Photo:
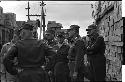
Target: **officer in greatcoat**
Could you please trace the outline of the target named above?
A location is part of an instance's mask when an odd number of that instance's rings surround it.
[[[19,82],[48,82],[48,76],[46,72],[45,72],[41,66],[47,61],[45,61],[45,57],[48,57],[50,60],[52,56],[56,54],[55,53],[52,48],[48,46],[44,43],[42,42],[44,41],[38,40],[33,38],[33,32],[32,34],[33,28],[34,27],[28,24],[26,24],[22,27],[21,32],[21,40],[19,41],[12,47],[11,48],[8,52],[7,54],[9,54],[5,57],[4,61],[3,61],[6,68],[9,73],[14,75],[17,74],[18,74],[18,76]],[[18,63],[18,69],[14,68],[14,66],[12,60],[16,57],[17,57]]]
[[[105,52],[105,47],[106,49],[104,39],[101,35],[98,34],[97,26],[93,24],[91,25],[90,26],[89,24],[88,29],[86,29],[88,36],[90,39],[89,46],[88,44],[87,51],[86,52],[88,56],[90,59],[90,64],[92,68],[92,72],[91,75],[92,73],[94,77],[92,77],[94,78],[89,80],[93,81],[105,81],[106,71],[106,58],[104,54]]]

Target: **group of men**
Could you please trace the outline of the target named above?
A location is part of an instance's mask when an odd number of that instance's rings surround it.
[[[5,80],[3,78],[6,78],[7,81],[2,81],[5,82],[84,82],[84,77],[88,78],[91,81],[105,81],[106,69],[106,60],[104,55],[105,51],[105,45],[103,37],[98,34],[97,31],[97,26],[93,24],[89,26],[88,25],[88,29],[86,29],[88,35],[85,37],[81,38],[79,34],[79,28],[81,28],[77,25],[72,25],[70,26],[69,37],[65,37],[63,32],[59,33],[56,37],[53,30],[46,31],[45,35],[43,40],[39,40],[34,38],[32,32],[34,27],[28,24],[25,24],[18,32],[20,33],[15,33],[13,39],[10,43],[6,43],[3,47],[1,51],[1,60],[3,67],[1,71],[3,75],[1,80]],[[91,70],[91,74],[93,74],[92,78],[90,78],[86,72],[84,63],[85,58],[85,54],[87,57],[90,61],[89,60]]]

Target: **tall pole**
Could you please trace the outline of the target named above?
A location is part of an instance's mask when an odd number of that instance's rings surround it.
[[[28,20],[30,20],[30,19],[29,15],[30,17],[29,12],[30,9],[29,4],[29,0],[28,3],[28,7],[24,9],[27,9],[28,10],[28,14],[27,17],[28,15]]]
[[[40,31],[40,40],[41,38],[42,28],[43,26],[43,35],[44,37],[45,29],[45,25],[46,27],[45,22],[45,17],[44,8],[43,8],[45,5],[43,1],[43,0],[41,1],[43,2],[39,5],[42,7],[41,10],[42,8],[41,13],[41,18]]]
[[[42,27],[42,9],[41,11],[41,18],[40,29],[40,34],[39,39],[41,39]],[[40,4],[40,6],[41,6],[41,5]]]
[[[43,1],[42,0],[43,5],[42,10],[43,13],[42,13],[43,25],[43,36],[44,36],[46,24],[45,26],[45,16],[46,16],[43,8],[45,5]]]

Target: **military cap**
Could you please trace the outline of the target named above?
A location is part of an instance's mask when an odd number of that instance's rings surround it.
[[[19,30],[22,30],[23,29],[32,31],[33,30],[33,26],[29,24],[24,24],[22,28]]]
[[[70,28],[70,30],[74,29],[78,29],[81,28],[77,25],[71,25]]]
[[[97,29],[97,25],[93,24],[91,24],[91,26],[90,24],[86,30],[87,31],[94,29]]]

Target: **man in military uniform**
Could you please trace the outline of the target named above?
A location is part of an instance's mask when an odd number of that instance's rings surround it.
[[[21,31],[20,36],[21,34],[21,40],[19,41],[13,46],[11,48],[8,52],[6,57],[5,57],[4,61],[3,61],[6,68],[9,73],[14,75],[17,74],[18,74],[18,76],[19,82],[48,82],[48,76],[42,68],[41,66],[43,65],[45,61],[45,57],[47,57],[51,59],[52,56],[56,54],[55,53],[52,49],[53,48],[48,47],[47,45],[42,42],[44,41],[38,40],[33,38],[32,29],[33,31],[33,26],[29,25],[30,24],[26,24],[22,27]],[[13,61],[16,56],[18,60],[18,69],[14,68],[14,66],[12,61],[12,59]]]
[[[92,73],[94,77],[91,79],[89,80],[94,81],[105,81],[106,71],[106,59],[104,54],[105,52],[105,45],[104,38],[98,34],[97,26],[93,24],[89,26],[88,25],[88,29],[86,29],[88,35],[90,39],[90,42],[87,48],[87,52],[86,50],[88,56],[90,59],[90,64],[92,68],[92,72],[91,75]]]
[[[44,41],[47,45],[51,47],[55,50],[54,46],[58,43],[54,40],[55,35],[55,31],[53,30],[47,30],[45,33],[44,37]],[[55,60],[53,58],[50,60],[49,60],[46,58],[47,61],[45,65],[45,69],[49,74],[51,82],[55,82],[54,71],[54,66]]]
[[[8,51],[19,39],[19,30],[15,30],[14,32],[13,39],[12,38],[11,42],[9,42],[3,45],[3,48],[2,46],[0,57],[1,55],[1,70],[0,70],[2,74],[1,78],[2,82],[16,82],[16,76],[9,74],[6,70],[3,64],[3,60],[5,56],[6,56]],[[16,64],[16,59],[15,62]]]
[[[55,57],[55,63],[54,70],[55,82],[70,82],[70,71],[68,65],[69,59],[67,58],[69,49],[71,47],[66,43],[65,39],[64,32],[60,32],[57,36],[57,38],[58,44],[56,45],[57,55]]]
[[[53,30],[47,30],[45,33],[44,39],[46,40],[46,44],[47,44],[52,47],[55,45],[56,45],[56,41],[54,39],[55,35],[55,31]]]
[[[84,74],[82,73],[82,69],[80,68],[81,62],[82,58],[83,59],[85,52],[84,48],[85,50],[85,46],[84,42],[79,35],[79,28],[81,28],[77,25],[71,25],[70,27],[71,31],[70,29],[70,34],[69,34],[71,38],[72,36],[71,41],[72,41],[74,45],[69,49],[71,49],[69,53],[69,59],[71,59],[71,61],[69,63],[71,74],[72,77],[73,75],[73,79],[74,79],[79,82],[82,81],[84,81]]]

